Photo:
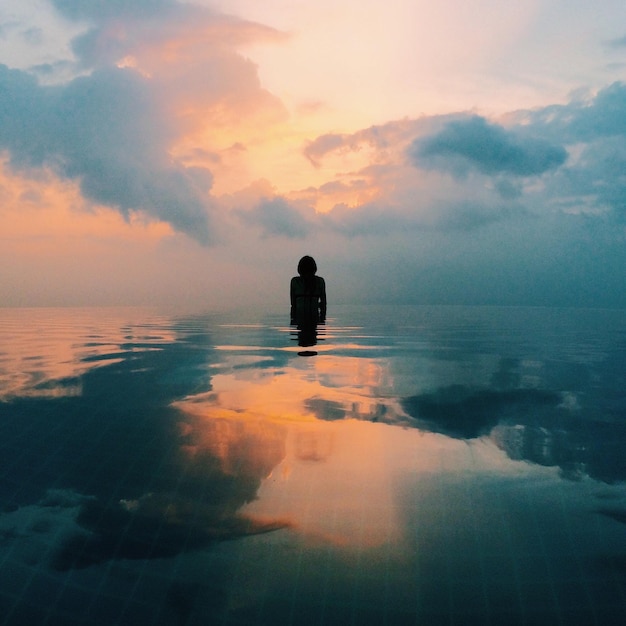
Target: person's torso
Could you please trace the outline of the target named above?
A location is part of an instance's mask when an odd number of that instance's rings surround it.
[[[302,277],[294,277],[293,284],[293,290],[294,294],[297,298],[312,297],[318,298],[321,297],[323,288],[323,281],[320,277],[316,276],[311,280],[306,280]]]

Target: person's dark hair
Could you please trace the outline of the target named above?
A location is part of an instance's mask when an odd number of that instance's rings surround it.
[[[316,275],[315,274],[317,271],[317,266],[315,261],[312,257],[307,255],[301,258],[298,264],[297,270],[300,276],[304,277]]]
[[[315,291],[315,275],[317,271],[317,266],[315,260],[310,256],[306,255],[301,258],[298,264],[298,268],[297,268],[299,275],[303,278],[305,286],[305,292],[312,293]]]

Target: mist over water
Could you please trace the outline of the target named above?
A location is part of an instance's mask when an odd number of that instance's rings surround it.
[[[626,616],[626,461],[623,453],[626,442],[626,316],[619,310],[471,307],[343,307],[333,307],[325,324],[312,329],[290,326],[288,312],[173,316],[146,309],[0,309],[0,623],[235,624],[621,624]]]

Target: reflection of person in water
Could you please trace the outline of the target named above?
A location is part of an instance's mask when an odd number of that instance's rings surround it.
[[[325,280],[321,277],[316,275],[317,267],[315,260],[309,256],[305,256],[300,259],[297,267],[299,275],[292,278],[290,288],[291,310],[291,322],[300,325],[314,326],[325,321],[327,304],[326,297]]]

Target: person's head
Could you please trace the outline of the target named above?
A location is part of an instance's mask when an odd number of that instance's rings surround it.
[[[300,259],[298,265],[297,270],[300,276],[310,276],[314,275],[317,271],[317,266],[315,260],[310,256],[305,256]]]

